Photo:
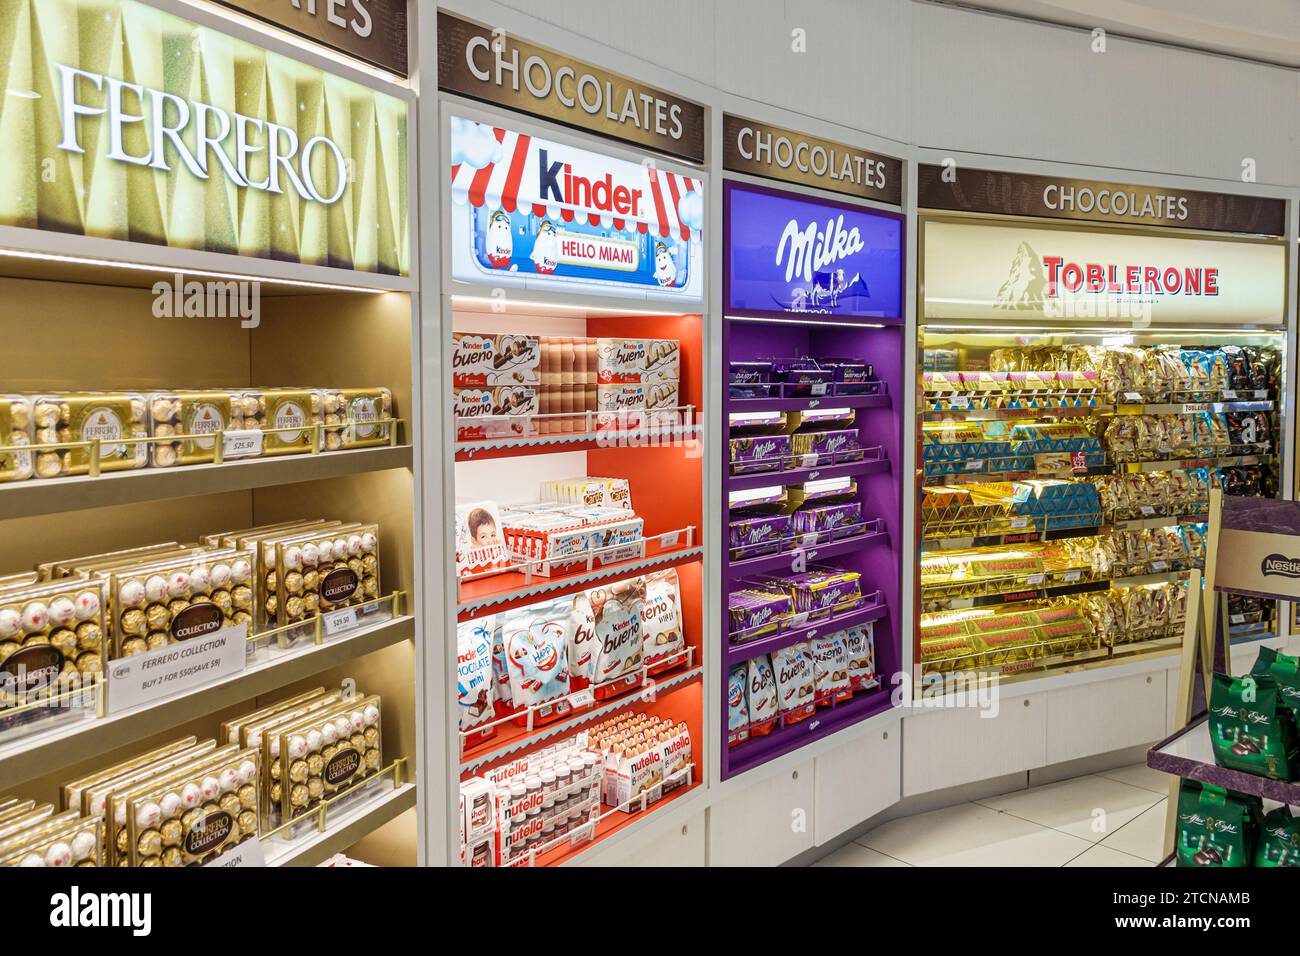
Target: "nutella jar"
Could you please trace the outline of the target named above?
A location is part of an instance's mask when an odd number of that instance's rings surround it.
[[[555,781],[556,792],[567,793],[567,789],[572,782],[570,770],[566,763],[557,766],[554,773]]]
[[[517,782],[511,785],[509,793],[509,802],[512,809],[520,807],[523,803],[527,794],[527,790],[525,786],[522,782]]]
[[[542,790],[545,793],[554,793],[557,788],[557,775],[555,771],[548,769],[542,771],[540,775]]]

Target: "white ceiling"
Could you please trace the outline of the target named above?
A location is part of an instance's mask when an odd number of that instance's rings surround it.
[[[1272,63],[1300,67],[1300,0],[956,0],[936,0],[943,3],[988,10],[1091,29],[1099,27],[1115,33]]]

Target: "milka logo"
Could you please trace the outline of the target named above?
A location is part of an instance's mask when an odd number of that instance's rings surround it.
[[[1266,556],[1261,565],[1261,571],[1264,576],[1280,576],[1295,579],[1300,577],[1300,559],[1290,558],[1277,553]]]
[[[817,222],[812,222],[802,229],[794,218],[787,223],[778,246],[775,262],[777,266],[786,264],[786,282],[790,281],[798,274],[806,282],[813,282],[813,274],[866,249],[858,228],[843,229],[843,215],[827,222],[825,232],[819,231]],[[785,259],[787,244],[790,248],[789,260]]]

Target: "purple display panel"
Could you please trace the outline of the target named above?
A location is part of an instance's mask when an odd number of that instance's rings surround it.
[[[902,320],[904,269],[903,248],[904,216],[846,203],[812,198],[798,193],[726,182],[724,186],[724,308],[727,315],[825,317]]]
[[[755,574],[779,576],[794,573],[800,563],[827,564],[860,573],[863,592],[880,592],[880,599],[832,618],[737,644],[732,642],[729,615],[723,606],[722,728],[727,727],[728,709],[726,687],[732,665],[867,621],[874,622],[877,688],[856,693],[852,699],[819,709],[814,716],[729,748],[724,728],[721,741],[722,777],[731,777],[890,708],[893,675],[901,670],[901,566],[904,542],[901,512],[901,420],[895,404],[904,389],[903,330],[899,325],[831,324],[811,316],[773,323],[757,318],[726,319],[723,331],[723,374],[725,379],[731,363],[786,357],[857,358],[873,364],[878,384],[857,394],[793,397],[783,393],[750,398],[731,397],[730,388],[724,393],[724,432],[730,439],[729,416],[736,412],[853,408],[860,446],[883,449],[883,456],[808,468],[799,463],[780,473],[731,475],[728,455],[722,455],[723,502],[733,490],[836,477],[853,477],[864,516],[872,525],[853,537],[775,554],[732,560],[729,547],[724,554],[724,598]]]

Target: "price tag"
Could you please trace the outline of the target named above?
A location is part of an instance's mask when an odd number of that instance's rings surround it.
[[[571,694],[569,699],[572,707],[577,708],[587,707],[593,705],[595,701],[594,694],[588,689],[584,689]]]
[[[659,543],[662,548],[672,548],[677,546],[679,538],[679,532],[672,532],[660,536]]]
[[[333,636],[355,628],[358,623],[358,616],[355,608],[342,608],[337,610],[322,613],[322,626],[326,636]]]
[[[968,410],[970,406],[969,399],[962,397],[954,397],[949,400],[950,409],[955,410]]]
[[[819,455],[816,453],[810,453],[802,456],[802,467],[807,468],[811,468],[817,465],[819,461]]]
[[[260,841],[256,837],[247,840],[203,865],[204,868],[243,868],[266,867],[264,849]]]
[[[1030,522],[1030,518],[1025,516],[1012,517],[1010,524],[1011,528],[1015,530],[1023,529],[1029,526]]]
[[[821,382],[823,383],[812,383],[810,391],[811,395],[823,396],[827,394],[827,383]]]
[[[1045,575],[1040,573],[1027,576],[1027,584],[1032,587],[1041,587],[1044,583],[1045,579]]]
[[[1236,401],[1238,397],[1236,390],[1224,390],[1221,395],[1225,401]]]
[[[1126,402],[1133,403],[1139,403],[1143,402],[1143,397],[1140,393],[1132,392],[1128,392],[1123,395]]]
[[[247,624],[221,629],[206,635],[193,637],[176,644],[111,662],[108,669],[108,713],[113,714],[188,692],[243,671],[246,663]]]
[[[1245,618],[1244,614],[1234,614],[1230,616],[1230,623],[1235,624],[1245,624]]]
[[[816,532],[801,534],[800,541],[800,546],[805,547],[811,546],[816,544],[818,540],[818,535]]]
[[[1140,508],[1140,512],[1145,516],[1150,517],[1155,515],[1156,511],[1154,507],[1150,505],[1142,505]]]
[[[1071,468],[1073,472],[1078,473],[1086,472],[1088,468],[1086,452],[1071,452]]]
[[[1168,562],[1161,560],[1151,562],[1150,566],[1154,572],[1164,572],[1168,570]]]
[[[1082,572],[1076,569],[1077,570],[1070,570],[1065,572],[1063,576],[1066,583],[1076,583],[1080,581]]]
[[[263,451],[263,432],[259,430],[234,430],[224,432],[223,451],[223,456],[226,460],[260,456]]]
[[[983,469],[985,464],[984,460],[968,460],[965,464],[965,471],[978,471]]]

